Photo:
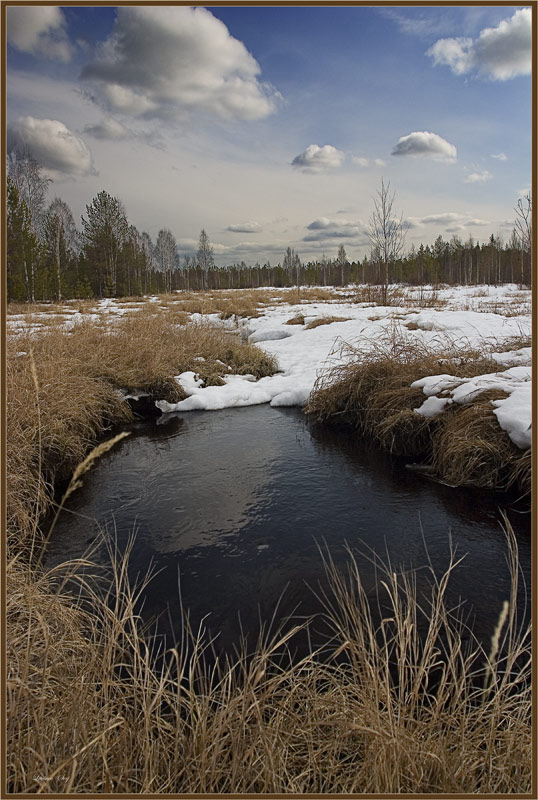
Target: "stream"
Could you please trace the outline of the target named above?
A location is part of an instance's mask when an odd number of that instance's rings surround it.
[[[448,597],[451,604],[462,602],[477,637],[488,643],[509,590],[506,538],[500,523],[500,509],[506,509],[517,537],[521,570],[519,597],[521,618],[528,618],[530,601],[525,602],[525,583],[530,596],[531,574],[530,514],[518,513],[514,497],[482,489],[448,488],[405,468],[405,460],[393,458],[360,441],[349,429],[338,429],[309,422],[299,409],[261,405],[220,411],[176,413],[130,425],[131,435],[105,454],[83,480],[83,486],[71,496],[54,529],[45,561],[49,567],[71,558],[81,557],[103,529],[124,549],[134,531],[136,536],[130,559],[130,576],[143,575],[151,564],[157,573],[144,592],[143,616],[147,619],[160,614],[158,628],[170,645],[182,635],[179,596],[195,630],[203,619],[216,640],[217,651],[231,651],[241,632],[254,642],[261,620],[308,615],[321,611],[315,592],[327,584],[320,548],[329,552],[335,565],[346,568],[349,547],[356,553],[366,591],[374,590],[379,578],[371,561],[373,551],[398,570],[418,567],[417,582],[425,581],[428,557],[437,574],[448,567],[451,544],[464,559],[451,578]],[[104,564],[109,556],[102,542],[91,557]]]

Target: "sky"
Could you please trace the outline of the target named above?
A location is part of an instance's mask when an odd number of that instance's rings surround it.
[[[48,198],[60,197],[70,205],[77,225],[98,192],[104,190],[123,201],[130,222],[156,240],[159,229],[167,228],[175,235],[180,255],[195,253],[201,228],[207,231],[217,264],[281,262],[289,245],[304,261],[334,256],[342,243],[351,261],[369,253],[368,227],[382,180],[394,197],[393,210],[406,229],[406,248],[433,242],[438,235],[486,241],[492,233],[508,239],[513,228],[516,203],[531,187],[531,7],[519,6],[289,6],[279,7],[99,6],[7,6],[7,147],[27,147],[52,179]]]

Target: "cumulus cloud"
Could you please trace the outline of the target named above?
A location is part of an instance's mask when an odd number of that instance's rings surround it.
[[[464,183],[483,183],[488,181],[492,179],[493,175],[487,170],[483,170],[482,172],[474,172],[469,174],[465,179]]]
[[[60,120],[38,119],[29,116],[18,118],[15,122],[9,123],[7,127],[7,141],[8,151],[17,148],[27,148],[35,159],[44,169],[57,173],[74,176],[84,176],[93,172],[92,159],[90,151],[82,139],[74,134]]]
[[[502,161],[506,161],[507,159],[507,157],[503,152],[496,154],[491,154],[490,157],[494,159]]]
[[[115,27],[95,58],[82,69],[81,78],[91,85],[93,99],[109,110],[139,117],[172,118],[195,111],[204,111],[225,119],[254,120],[263,118],[274,112],[281,95],[271,86],[259,80],[260,66],[242,43],[231,36],[226,26],[203,7],[167,7],[150,5],[133,7],[118,7]]]
[[[423,131],[421,132],[413,132],[400,138],[396,144],[391,154],[395,156],[403,156],[424,157],[436,160],[449,161],[454,161],[457,156],[456,147],[437,134],[431,132]]]
[[[435,65],[447,65],[455,75],[461,75],[473,72],[493,80],[506,80],[531,73],[532,51],[532,13],[530,8],[515,10],[513,16],[502,21],[494,28],[484,28],[476,39],[465,37],[440,39],[426,51],[426,55],[431,56]]]
[[[109,117],[104,119],[99,123],[95,125],[89,125],[84,128],[84,133],[101,140],[121,140],[129,138],[134,135],[131,131],[115,119]]]
[[[311,222],[306,228],[313,232],[303,237],[303,242],[313,242],[334,239],[354,239],[365,236],[365,232],[361,222],[344,219],[332,220],[325,217],[320,217]]]
[[[39,57],[66,62],[70,61],[73,53],[73,49],[68,39],[65,29],[66,22],[62,10],[55,6],[13,6],[7,8],[6,27],[8,43],[19,50]]]
[[[362,157],[352,157],[352,162],[356,165],[365,168],[371,166],[382,167],[386,167],[386,162],[380,158],[370,159]]]
[[[228,226],[226,230],[233,232],[242,233],[257,233],[262,230],[262,226],[258,223],[254,221],[251,221],[243,223]]]
[[[344,153],[331,145],[318,146],[317,144],[310,144],[304,152],[296,156],[291,163],[293,167],[300,169],[305,172],[315,173],[322,172],[326,170],[340,167],[345,157]]]

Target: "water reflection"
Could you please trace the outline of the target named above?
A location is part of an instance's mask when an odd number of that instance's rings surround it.
[[[500,497],[487,492],[447,489],[405,469],[405,463],[366,447],[350,432],[309,424],[298,410],[258,406],[217,412],[191,412],[132,427],[132,434],[101,460],[58,523],[49,549],[48,564],[80,555],[99,525],[108,525],[122,548],[135,527],[138,534],[131,565],[132,575],[145,571],[152,560],[161,572],[148,587],[144,613],[161,613],[169,608],[169,619],[163,616],[162,629],[177,634],[179,617],[178,574],[183,602],[195,627],[208,613],[211,630],[219,633],[219,647],[228,648],[242,629],[256,633],[259,619],[270,619],[278,603],[281,615],[317,613],[321,608],[309,588],[325,584],[324,570],[317,544],[326,544],[336,565],[347,563],[346,546],[388,555],[394,568],[422,567],[429,558],[437,571],[443,571],[449,563],[451,543],[466,558],[455,574],[451,590],[451,602],[463,600],[476,619],[476,627],[488,639],[509,588],[504,535],[497,519]],[[530,578],[530,541],[527,518],[517,515],[515,520],[524,575]],[[374,589],[377,578],[368,557],[361,557],[361,571],[368,589]]]

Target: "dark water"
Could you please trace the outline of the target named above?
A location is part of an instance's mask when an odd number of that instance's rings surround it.
[[[451,541],[458,554],[466,557],[453,576],[449,596],[452,603],[462,600],[480,639],[489,640],[503,602],[509,595],[509,574],[499,508],[510,506],[508,497],[484,490],[452,489],[432,482],[406,469],[405,464],[360,443],[351,432],[310,424],[297,409],[275,409],[265,405],[214,412],[189,412],[131,426],[132,434],[102,458],[73,497],[54,530],[47,559],[49,566],[82,555],[99,529],[105,527],[123,548],[135,529],[136,541],[131,557],[131,575],[144,574],[151,563],[159,572],[145,592],[144,616],[168,612],[159,625],[163,632],[179,637],[181,615],[178,599],[178,583],[194,629],[204,619],[217,638],[217,649],[229,649],[241,630],[255,637],[259,618],[270,619],[278,604],[278,615],[315,613],[320,608],[311,589],[325,582],[322,560],[316,543],[327,546],[335,563],[344,566],[348,560],[346,545],[363,554],[370,548],[391,561],[394,569],[425,566],[428,555],[437,572],[447,568]],[[530,592],[531,548],[529,516],[511,511],[510,518],[516,530],[523,575]],[[368,557],[358,556],[365,586],[373,589],[377,579]],[[97,559],[107,560],[104,546],[97,551]],[[519,597],[524,608],[523,586]]]

